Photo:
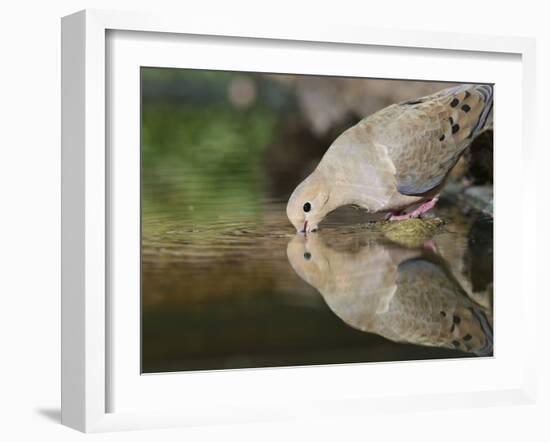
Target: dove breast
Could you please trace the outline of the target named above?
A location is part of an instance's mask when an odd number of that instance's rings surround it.
[[[385,146],[375,143],[369,127],[356,125],[342,133],[334,142],[324,156],[317,170],[329,184],[331,189],[330,196],[331,208],[337,208],[343,205],[354,204],[373,212],[387,209],[396,193],[395,175],[396,171]],[[401,203],[401,205],[408,205],[414,203],[418,198],[406,197],[407,201]]]

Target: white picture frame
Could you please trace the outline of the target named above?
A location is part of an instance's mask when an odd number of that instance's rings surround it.
[[[139,33],[143,46],[147,38],[214,36],[226,46],[238,41],[269,42],[299,49],[337,46],[336,50],[359,50],[364,47],[383,49],[400,48],[402,52],[417,49],[427,50],[435,58],[451,53],[467,53],[481,60],[482,53],[516,57],[521,76],[521,90],[514,96],[521,106],[521,118],[516,126],[502,125],[521,146],[517,151],[523,163],[524,187],[513,189],[502,179],[496,187],[495,218],[507,208],[506,197],[534,208],[536,196],[528,182],[536,178],[528,174],[534,151],[532,133],[535,93],[535,47],[532,39],[408,31],[392,31],[364,28],[275,25],[271,27],[202,21],[189,17],[156,16],[149,14],[87,10],[63,18],[62,25],[62,423],[80,431],[89,432],[247,421],[328,415],[348,415],[387,411],[532,403],[535,395],[535,371],[532,346],[536,325],[526,317],[536,308],[535,266],[527,264],[527,256],[535,256],[535,233],[522,222],[521,239],[514,250],[521,259],[521,279],[516,283],[521,295],[521,330],[522,350],[513,364],[504,351],[507,342],[514,343],[505,321],[511,310],[497,305],[496,319],[500,324],[496,337],[502,336],[493,361],[483,368],[479,361],[450,361],[440,370],[462,370],[465,364],[477,364],[478,370],[510,369],[510,375],[485,388],[480,385],[451,392],[441,390],[436,386],[422,395],[397,384],[396,391],[369,395],[360,389],[349,395],[330,390],[325,394],[315,394],[315,384],[308,385],[308,380],[338,376],[354,380],[368,369],[361,365],[317,367],[314,376],[300,369],[237,370],[225,373],[197,373],[185,387],[213,382],[221,394],[230,395],[236,393],[227,386],[234,381],[252,391],[272,382],[273,403],[259,401],[253,396],[230,400],[231,412],[223,413],[224,403],[190,409],[178,405],[113,409],[109,397],[115,386],[112,380],[115,357],[111,340],[117,321],[113,314],[111,260],[116,260],[110,247],[118,231],[111,217],[118,200],[111,192],[113,161],[109,148],[114,136],[105,129],[116,111],[109,108],[109,82],[114,78],[107,68],[119,52],[109,50],[108,33]],[[147,402],[151,393],[171,387],[176,378],[159,374],[160,386],[147,379],[142,394]],[[296,385],[303,399],[275,397],[280,382]],[[398,377],[403,375],[399,364],[369,364],[370,373],[391,372]],[[429,370],[429,363],[401,365],[418,373]],[[118,383],[126,385],[125,393],[137,386],[118,376]],[[497,180],[500,166],[504,171],[512,155],[497,163]],[[192,390],[187,402],[199,400],[200,389]],[[131,368],[133,379],[148,378]],[[506,277],[496,258],[497,276]],[[496,124],[506,118],[505,112],[496,116]],[[494,283],[497,294],[506,285]],[[497,259],[499,251],[497,230],[495,252]],[[132,358],[118,351],[118,359]],[[129,396],[127,403],[139,399]],[[155,398],[158,405],[163,393]],[[499,98],[497,82],[495,101]]]

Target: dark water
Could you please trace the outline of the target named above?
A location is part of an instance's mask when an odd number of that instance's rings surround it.
[[[386,222],[369,223],[365,213],[348,208],[332,213],[318,232],[305,238],[296,234],[286,217],[285,208],[289,193],[308,169],[312,168],[332,138],[313,138],[300,117],[291,97],[258,79],[258,102],[245,109],[233,107],[222,95],[232,75],[190,73],[179,82],[177,75],[166,71],[144,75],[144,91],[155,96],[144,99],[142,118],[142,369],[144,373],[195,370],[488,356],[492,354],[492,219],[442,199],[433,214],[445,222],[431,232],[403,241],[390,234]],[[173,91],[160,87],[166,79],[179,85],[178,101],[170,99]],[[200,93],[200,84],[206,85],[207,101]]]
[[[402,360],[483,356],[492,354],[491,281],[492,277],[491,220],[474,214],[467,217],[454,207],[441,208],[436,214],[446,221],[432,239],[416,247],[404,247],[385,238],[384,223],[366,224],[358,212],[343,210],[329,219],[320,231],[307,237],[295,234],[286,218],[283,201],[264,200],[259,205],[228,198],[219,209],[223,216],[211,215],[206,221],[196,222],[194,214],[196,205],[188,205],[176,213],[145,213],[143,219],[143,361],[143,372],[150,372]]]

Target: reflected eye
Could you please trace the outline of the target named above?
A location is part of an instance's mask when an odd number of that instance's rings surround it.
[[[305,252],[303,256],[304,256],[304,259],[309,260],[311,259],[311,254],[309,252]]]
[[[308,212],[311,210],[311,204],[308,202],[306,202],[303,207],[303,211],[307,213]]]

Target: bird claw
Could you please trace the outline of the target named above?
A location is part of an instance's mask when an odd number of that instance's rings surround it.
[[[409,219],[414,218],[419,218],[425,213],[434,207],[438,201],[438,197],[433,197],[435,198],[430,199],[423,203],[417,208],[413,211],[409,213],[402,214],[396,213],[388,213],[385,218],[391,221],[397,221]]]

